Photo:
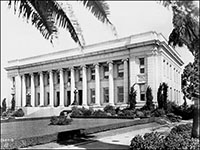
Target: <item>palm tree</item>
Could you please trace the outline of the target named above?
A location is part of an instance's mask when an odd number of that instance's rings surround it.
[[[200,114],[199,109],[200,111],[200,107],[199,103],[200,103],[199,97],[200,99],[199,92],[200,87],[199,78],[199,57],[200,59],[199,46],[200,41],[199,38],[199,8],[195,5],[193,1],[174,1],[169,0],[165,1],[161,1],[166,8],[167,7],[171,6],[173,13],[173,24],[174,28],[171,33],[169,37],[169,43],[173,46],[177,46],[175,45],[181,46],[186,45],[190,52],[193,54],[194,58],[194,65],[192,70],[191,71],[193,72],[190,77],[191,79],[191,83],[192,89],[189,93],[189,97],[193,97],[195,101],[195,107],[193,119],[192,137],[199,138],[200,122]]]
[[[82,45],[81,41],[73,24],[70,19],[70,18],[63,9],[62,6],[59,1],[53,0],[48,0],[44,1],[40,0],[9,0],[9,1],[8,5],[10,9],[12,5],[15,13],[17,12],[19,13],[19,17],[22,17],[31,22],[33,26],[35,26],[40,32],[44,38],[48,40],[52,43],[53,38],[55,38],[58,31],[58,27],[61,27],[68,30],[70,34],[72,39],[81,46],[83,46]],[[92,14],[99,20],[104,23],[106,23],[112,26],[113,28],[113,26],[109,19],[108,18],[109,12],[109,8],[108,4],[104,1],[103,0],[99,1],[81,0],[80,1],[83,5],[84,6],[89,9]]]

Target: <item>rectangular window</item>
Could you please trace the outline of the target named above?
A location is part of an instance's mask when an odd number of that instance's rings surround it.
[[[91,104],[94,104],[95,102],[95,89],[90,89],[91,97]]]
[[[47,93],[47,105],[51,104],[50,103],[50,95],[48,91]]]
[[[122,64],[117,64],[117,67],[118,77],[123,77],[124,75],[124,65]]]
[[[145,84],[140,84],[140,99],[141,101],[145,101],[145,90],[146,92],[145,88]]]
[[[82,72],[83,74],[82,70],[83,69],[79,70],[79,81],[82,81],[82,74],[83,76]]]
[[[37,85],[38,86],[40,86],[40,75],[38,73],[37,78],[37,82],[38,80]]]
[[[95,67],[92,67],[91,70],[91,80],[95,80]]]
[[[103,68],[104,74],[104,78],[107,79],[109,78],[109,67],[108,66],[104,66]]]
[[[117,87],[118,97],[118,102],[120,103],[124,102],[124,90],[123,86],[119,86],[121,87]]]
[[[139,61],[140,73],[143,73],[141,74],[145,73],[145,59],[143,58],[139,58]]]
[[[37,106],[41,105],[40,104],[40,93],[37,93],[38,105]]]
[[[69,71],[67,71],[68,79],[69,84],[71,81],[71,72]]]
[[[14,89],[15,85],[15,77],[12,77],[12,82],[13,86],[12,86]]]
[[[47,75],[47,85],[49,85],[49,81],[50,77],[48,73]]]
[[[61,83],[60,82],[60,75],[58,71],[57,76],[57,84]]]
[[[104,103],[108,103],[109,101],[109,88],[107,87],[105,88],[103,88],[104,102]]]

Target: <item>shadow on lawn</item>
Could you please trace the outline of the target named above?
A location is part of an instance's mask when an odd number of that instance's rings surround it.
[[[65,134],[65,139],[67,140],[62,140],[58,141],[60,140],[56,141],[61,145],[65,145],[65,146],[69,145],[73,145],[76,144],[76,147],[80,148],[83,149],[81,148],[88,149],[124,149],[122,150],[130,149],[130,147],[126,145],[122,145],[117,143],[118,141],[113,140],[113,142],[116,142],[116,144],[112,143],[107,143],[100,141],[92,139],[96,137],[95,136],[83,135],[76,136],[78,135],[76,135],[72,137],[71,135],[71,138],[68,134],[67,138]],[[62,136],[64,136],[63,134]]]

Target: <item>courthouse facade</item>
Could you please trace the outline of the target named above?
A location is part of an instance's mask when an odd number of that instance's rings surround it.
[[[37,107],[41,106],[46,107],[66,107],[75,102],[79,105],[86,106],[102,107],[109,104],[119,106],[125,106],[128,101],[128,94],[131,86],[135,84],[135,88],[137,91],[137,105],[144,105],[146,98],[145,94],[147,86],[151,86],[154,99],[152,100],[157,103],[157,91],[160,83],[165,82],[169,85],[168,99],[177,102],[180,100],[181,90],[181,67],[183,63],[177,51],[167,44],[166,40],[162,35],[154,32],[141,33],[143,34],[133,35],[128,37],[106,42],[85,46],[82,50],[78,48],[71,49],[17,60],[9,61],[6,69],[10,83],[10,92],[15,98],[17,107],[22,107],[26,106],[29,100],[32,107]],[[10,93],[8,99],[12,100]]]

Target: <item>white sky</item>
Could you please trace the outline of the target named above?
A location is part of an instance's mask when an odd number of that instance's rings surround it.
[[[7,94],[7,77],[6,72],[4,68],[7,64],[7,61],[10,60],[33,56],[57,51],[71,48],[76,46],[66,30],[60,30],[59,39],[55,43],[54,48],[49,41],[45,40],[42,36],[31,24],[27,24],[26,21],[20,18],[11,11],[7,6],[7,2],[1,2],[1,101]],[[172,30],[172,12],[157,2],[149,1],[151,2],[145,1],[138,2],[136,1],[127,1],[123,2],[115,1],[108,2],[110,9],[110,13],[111,13],[109,17],[111,21],[115,26],[117,30],[119,38],[124,37],[135,34],[150,31],[155,31],[159,33],[161,32],[167,39],[169,35]],[[115,38],[109,26],[100,22],[81,5],[77,2],[71,2],[74,7],[74,9],[77,18],[82,28],[84,37],[87,44],[97,43],[103,41],[111,40]],[[184,48],[177,48],[178,52],[181,54],[182,58],[186,64],[190,61],[193,61],[192,55]]]

